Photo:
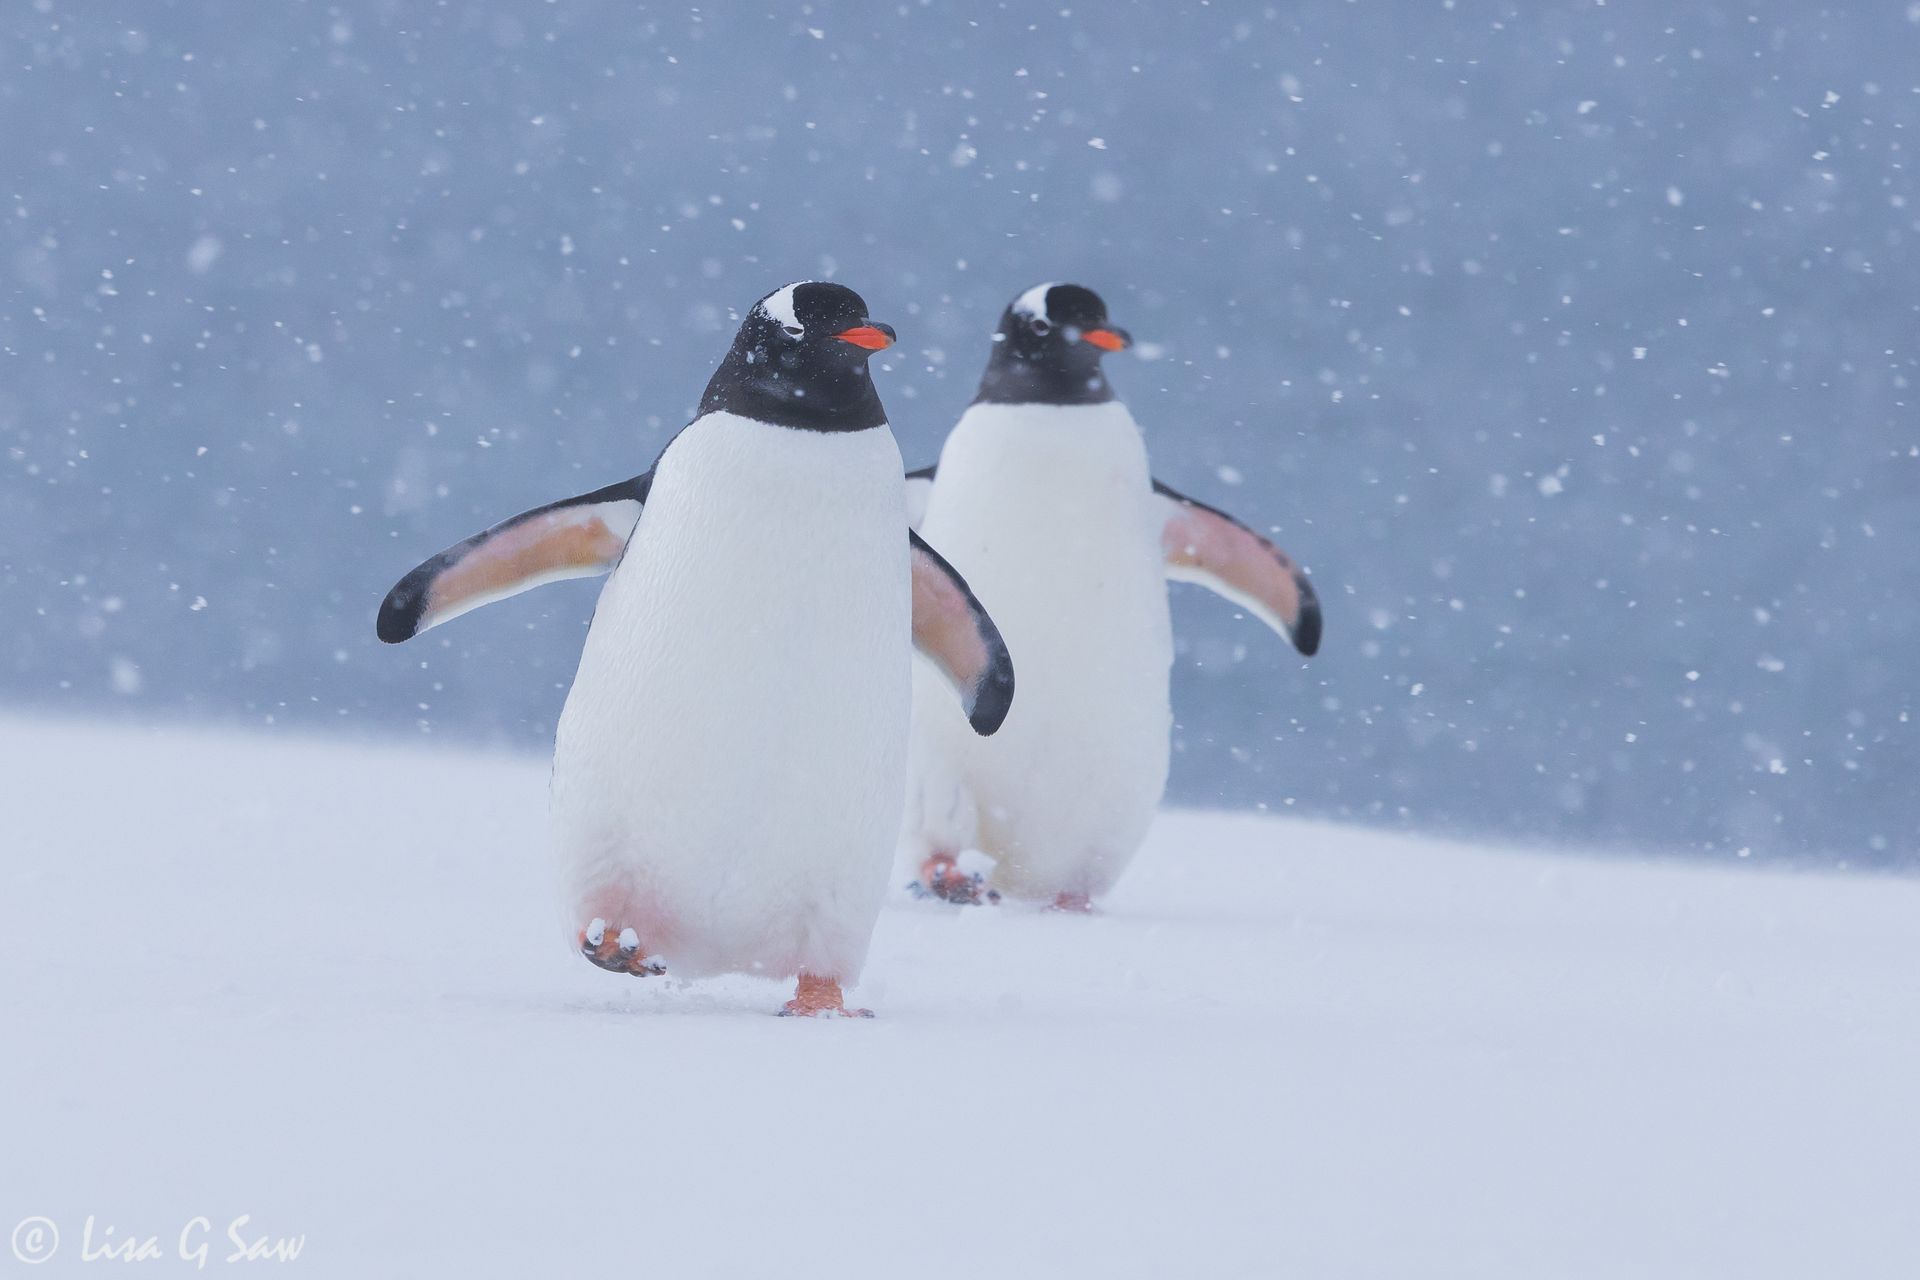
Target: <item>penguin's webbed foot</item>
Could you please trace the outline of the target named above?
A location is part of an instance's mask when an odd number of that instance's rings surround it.
[[[1049,912],[1089,915],[1096,914],[1097,910],[1093,903],[1090,895],[1084,893],[1061,891],[1045,909]]]
[[[779,1015],[783,1017],[836,1017],[871,1018],[875,1016],[870,1009],[846,1008],[839,980],[803,973],[798,976],[795,996],[784,1005]]]
[[[605,970],[637,976],[659,976],[666,972],[665,966],[659,957],[645,954],[636,931],[629,927],[614,930],[605,919],[596,917],[580,932],[579,945],[581,953],[588,961]]]
[[[942,852],[934,852],[922,865],[919,879],[910,883],[907,888],[917,897],[934,899],[957,905],[991,905],[999,903],[1002,895],[987,884],[993,861],[980,854],[985,867],[963,866],[961,857]]]

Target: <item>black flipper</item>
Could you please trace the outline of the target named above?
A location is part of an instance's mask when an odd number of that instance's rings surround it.
[[[913,633],[916,647],[948,677],[959,693],[970,724],[982,736],[994,734],[1006,718],[1014,693],[1014,673],[1009,653],[998,629],[961,576],[915,532],[909,530],[912,558]]]
[[[654,474],[650,471],[638,477],[524,512],[437,554],[408,573],[387,593],[377,617],[377,635],[385,643],[400,643],[462,613],[549,582],[605,574],[617,564],[638,521]]]
[[[1312,656],[1318,649],[1322,633],[1322,611],[1307,575],[1284,551],[1225,512],[1190,498],[1155,480],[1152,487],[1162,502],[1162,543],[1169,579],[1200,584],[1246,609],[1289,640],[1302,655]]]

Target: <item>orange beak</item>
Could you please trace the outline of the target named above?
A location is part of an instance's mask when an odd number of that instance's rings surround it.
[[[1083,340],[1105,351],[1114,352],[1126,349],[1130,344],[1130,339],[1122,332],[1104,328],[1085,331],[1082,335]]]
[[[871,325],[864,325],[854,327],[833,335],[837,339],[871,351],[883,350],[893,345],[894,339],[893,334],[884,328]]]

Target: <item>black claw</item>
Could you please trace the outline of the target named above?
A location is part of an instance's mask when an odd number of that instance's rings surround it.
[[[977,873],[967,874],[951,873],[944,869],[936,871],[928,880],[912,880],[904,887],[917,899],[932,899],[958,905],[976,905],[999,904],[1002,896],[998,890],[989,887],[985,876]]]

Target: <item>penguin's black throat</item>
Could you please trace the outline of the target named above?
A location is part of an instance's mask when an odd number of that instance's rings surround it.
[[[779,289],[756,304],[741,325],[730,350],[711,379],[700,403],[700,414],[722,411],[770,424],[823,432],[861,431],[885,425],[886,417],[867,365],[874,351],[892,343],[893,330],[868,320],[865,302],[851,290],[835,284],[804,282]]]

